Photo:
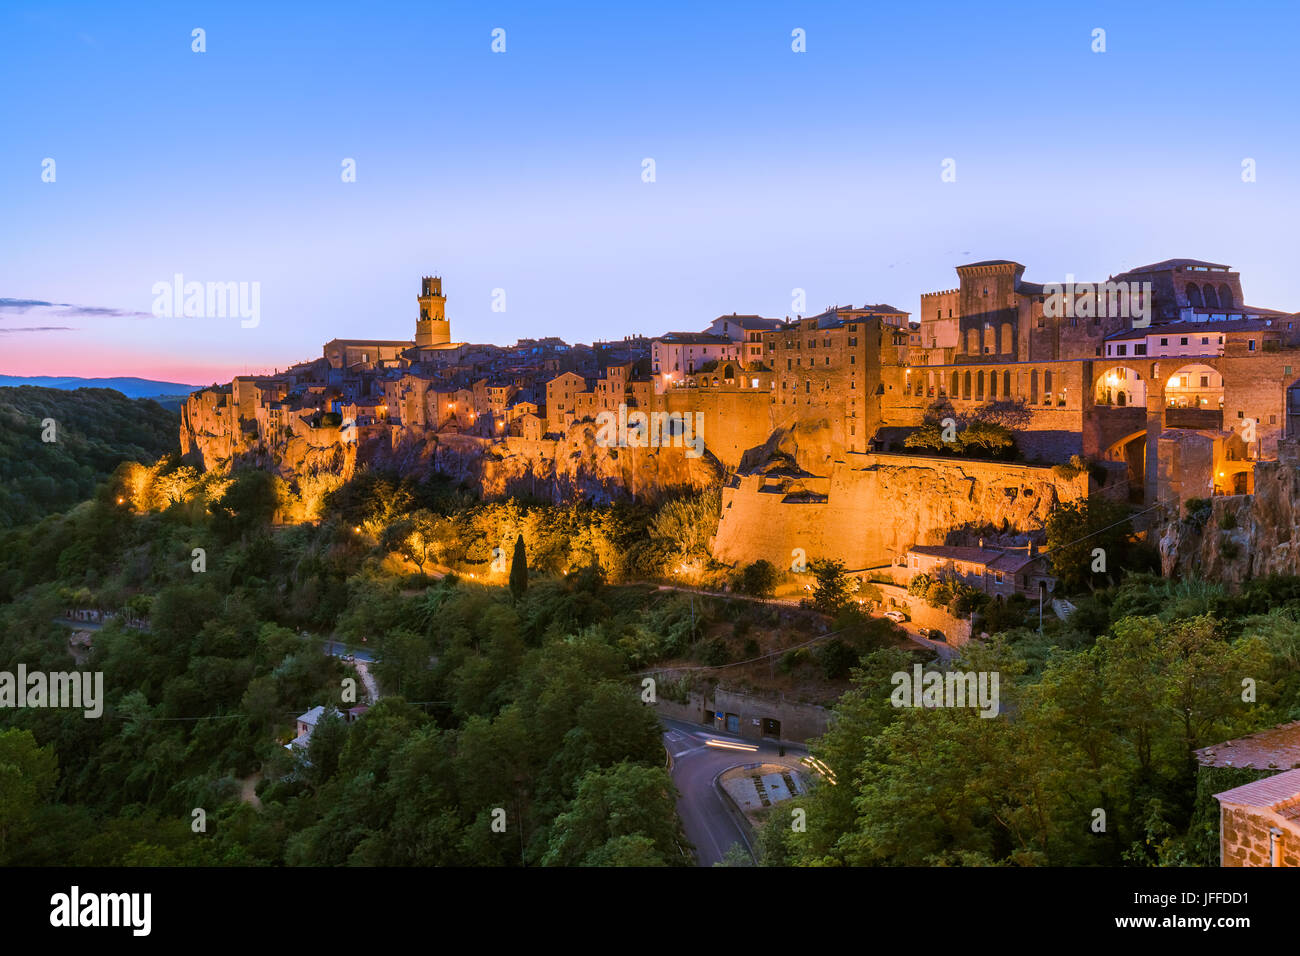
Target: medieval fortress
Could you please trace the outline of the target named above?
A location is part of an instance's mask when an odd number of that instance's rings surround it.
[[[1240,276],[1227,265],[1172,258],[1095,282],[1031,283],[1016,261],[992,260],[957,266],[957,287],[921,295],[918,316],[887,305],[837,306],[807,317],[720,316],[704,330],[571,346],[556,338],[525,339],[510,347],[452,342],[440,277],[422,278],[414,341],[331,340],[320,357],[271,376],[244,377],[190,394],[181,417],[181,451],[207,469],[245,461],[276,468],[288,481],[325,472],[347,478],[359,464],[441,470],[477,483],[490,496],[522,491],[563,498],[655,497],[673,489],[723,485],[722,515],[714,539],[715,557],[732,564],[764,558],[787,567],[792,553],[838,558],[851,570],[902,564],[943,549],[997,560],[998,549],[1032,557],[1048,513],[1061,502],[1099,493],[1145,505],[1253,493],[1257,466],[1278,460],[1280,443],[1300,425],[1300,315],[1245,305]],[[1015,462],[946,456],[905,447],[906,437],[925,422],[970,423],[999,421],[1014,431]]]

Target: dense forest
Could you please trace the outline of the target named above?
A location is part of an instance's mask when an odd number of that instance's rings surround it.
[[[107,701],[101,719],[87,719],[78,710],[8,709],[0,713],[0,766],[7,775],[0,815],[0,862],[12,864],[686,864],[659,728],[632,668],[691,648],[709,621],[680,596],[624,580],[630,559],[680,548],[659,535],[700,504],[680,501],[655,511],[485,504],[437,479],[422,483],[366,474],[328,496],[320,522],[272,526],[284,488],[263,471],[203,477],[169,459],[152,468],[124,464],[91,502],[0,538],[0,669],[69,670],[69,630],[54,621],[70,608],[122,609],[98,632],[82,669],[103,671]],[[382,659],[372,666],[382,697],[360,720],[322,719],[303,756],[286,749],[296,716],[319,704],[345,711],[357,663],[324,653],[323,635],[335,636]],[[516,566],[512,587],[478,583],[466,574],[425,575],[405,555],[428,524],[443,529],[441,558],[488,569],[501,555],[484,542],[528,537],[531,574]]]
[[[885,649],[864,656],[852,689],[835,706],[836,720],[813,750],[836,774],[836,785],[821,787],[770,817],[759,834],[764,865],[1218,865],[1218,815],[1214,794],[1257,778],[1259,771],[1228,768],[1198,771],[1194,749],[1300,717],[1300,578],[1252,580],[1236,595],[1217,584],[1194,581],[1171,582],[1149,574],[1130,574],[1120,583],[1076,599],[1078,608],[1067,621],[1049,620],[1043,631],[1019,626],[967,647],[951,665],[956,670],[998,672],[1006,718],[984,719],[969,708],[894,708],[890,702],[892,673],[910,670],[920,655]],[[791,809],[806,810],[806,832],[791,828]]]
[[[0,388],[0,528],[15,527],[67,508],[91,497],[96,489],[122,461],[152,462],[175,447],[180,415],[149,399],[130,399],[113,389],[84,387],[72,391],[33,386]]]

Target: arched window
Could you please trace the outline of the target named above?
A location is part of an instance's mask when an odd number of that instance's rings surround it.
[[[951,397],[956,398],[959,396],[959,372],[954,371],[951,376],[951,389],[950,393]]]
[[[1230,310],[1234,308],[1234,297],[1230,288],[1226,283],[1219,286],[1219,301],[1222,308]]]
[[[979,333],[978,329],[972,328],[967,331],[967,346],[966,350],[968,355],[976,355],[980,354],[980,346]]]
[[[1010,370],[1004,371],[1003,384],[1003,394],[1004,398],[1011,398],[1011,374]]]
[[[1204,305],[1200,289],[1196,283],[1187,283],[1185,291],[1190,306],[1200,308]]]
[[[1052,372],[1046,369],[1043,374],[1043,404],[1048,405],[1052,404]]]
[[[1029,399],[1030,403],[1037,403],[1038,399],[1038,374],[1037,370],[1031,370],[1029,377]]]
[[[1204,292],[1205,304],[1207,308],[1212,308],[1217,309],[1219,305],[1216,293],[1214,288],[1211,284],[1207,283],[1204,288]]]
[[[972,380],[972,376],[970,371],[964,372],[963,390],[962,398],[969,400],[971,398]]]
[[[995,370],[990,373],[989,382],[989,396],[990,400],[998,398],[998,372]]]
[[[980,400],[984,399],[985,375],[984,370],[980,370],[977,374],[976,385],[976,398]]]
[[[1013,330],[1010,323],[1002,323],[1000,331],[1000,344],[999,351],[1001,354],[1008,355],[1012,354],[1014,350],[1013,337]]]

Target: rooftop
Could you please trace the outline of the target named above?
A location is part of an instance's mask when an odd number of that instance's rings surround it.
[[[680,332],[668,332],[658,337],[657,341],[673,344],[729,345],[733,344],[729,338],[708,333]]]
[[[1290,818],[1295,816],[1296,804],[1300,799],[1300,770],[1291,770],[1281,773],[1275,774],[1230,790],[1213,795],[1222,803],[1237,804],[1256,808],[1280,811]]]
[[[1281,769],[1300,768],[1300,720],[1298,720],[1243,737],[1202,748],[1196,751],[1197,761],[1203,766],[1210,766],[1264,769]]]
[[[1189,267],[1200,267],[1211,269],[1228,271],[1232,267],[1228,265],[1187,258],[1174,258],[1126,270],[1118,275],[1140,273],[1161,272],[1172,271]]]
[[[1210,321],[1186,321],[1154,325],[1117,332],[1106,337],[1106,341],[1140,339],[1155,335],[1191,335],[1215,332],[1260,331],[1274,327],[1267,320],[1242,318],[1237,319]]]

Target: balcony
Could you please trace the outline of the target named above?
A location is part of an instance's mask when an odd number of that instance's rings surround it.
[[[1165,428],[1223,430],[1223,414],[1222,409],[1188,408],[1168,407],[1165,413]]]

